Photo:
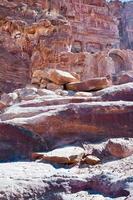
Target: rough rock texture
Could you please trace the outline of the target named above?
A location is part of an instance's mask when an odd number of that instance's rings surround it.
[[[132,100],[132,83],[118,86],[113,86],[95,93],[93,97],[88,97],[62,96],[54,94],[55,95],[45,95],[36,97],[38,90],[36,92],[33,96],[33,100],[28,100],[28,95],[26,98],[20,99],[20,103],[15,104],[6,109],[0,116],[1,122],[4,122],[19,125],[28,129],[42,136],[47,142],[49,147],[52,148],[56,145],[60,143],[60,145],[78,140],[84,140],[89,139],[94,140],[102,138],[113,137],[132,137],[132,121],[133,103],[125,101],[120,101],[122,96],[124,100]],[[109,100],[113,100],[113,102],[109,102]],[[108,102],[102,102],[102,100],[103,100]],[[94,102],[99,101],[101,102]]]
[[[1,116],[1,120],[5,122],[19,124],[19,125],[37,133],[44,137],[48,142],[51,147],[58,143],[64,143],[68,141],[74,141],[79,139],[83,140],[88,139],[95,140],[99,138],[108,137],[123,137],[132,137],[132,131],[133,127],[132,123],[133,105],[132,103],[124,102],[116,102],[112,103],[106,102],[108,103],[95,102],[97,103],[84,103],[80,104],[76,103],[65,105],[61,105],[46,107],[41,107],[36,105],[35,107],[26,107],[17,105],[9,109]],[[115,123],[112,127],[112,125],[115,120]]]
[[[106,150],[113,156],[118,158],[122,158],[127,157],[133,154],[133,141],[131,139],[128,141],[120,139],[113,139],[109,140],[109,141],[106,146]]]
[[[89,168],[80,168],[74,167],[70,169],[56,168],[48,164],[37,163],[33,162],[21,163],[18,162],[16,163],[0,164],[1,179],[0,184],[0,197],[2,200],[13,199],[32,199],[30,200],[39,199],[45,199],[49,200],[53,199],[55,200],[62,199],[60,200],[75,199],[84,199],[104,200],[104,199],[108,200],[116,198],[116,200],[126,200],[128,195],[132,196],[133,188],[133,183],[131,175],[133,172],[131,167],[133,163],[133,156],[121,160],[106,162],[101,165],[97,165]]]
[[[70,90],[79,91],[91,91],[103,89],[110,86],[111,84],[106,77],[99,77],[101,78],[97,78],[89,79],[85,81],[75,83],[74,81],[74,83],[70,83],[66,84],[66,89]]]
[[[123,3],[118,0],[112,1],[98,0],[5,0],[0,0],[0,117],[0,200],[86,200],[109,200],[113,199],[118,200],[133,200],[133,126],[133,85],[132,81],[133,61],[132,41],[133,37],[132,15],[132,1],[128,3]],[[80,92],[66,90],[66,84],[80,85]],[[110,88],[110,83],[117,84]],[[80,83],[70,83],[77,80]],[[103,90],[95,92],[94,89]],[[108,86],[108,88],[103,89],[101,88]],[[84,92],[89,89],[91,92]],[[49,71],[53,72],[49,75]]]
[[[24,86],[30,82],[33,72],[38,69],[56,68],[78,73],[82,80],[95,77],[110,75],[120,72],[122,70],[132,70],[133,64],[133,53],[129,50],[118,50],[120,41],[119,36],[118,25],[119,11],[119,7],[115,1],[113,5],[103,1],[96,1],[93,3],[90,1],[67,1],[51,1],[51,3],[46,0],[45,1],[39,0],[37,2],[31,1],[22,2],[21,0],[9,1],[2,0],[0,3],[0,63],[1,67],[0,74],[0,90],[3,91],[9,92],[15,88]],[[125,13],[129,13],[130,5],[126,4]],[[108,12],[109,6],[113,7],[114,12]],[[127,17],[124,17],[125,21],[127,21]],[[41,87],[45,87],[43,82]],[[125,30],[123,24],[123,33]]]
[[[112,86],[108,88],[106,88],[102,90],[95,93],[96,96],[101,96],[101,99],[104,101],[117,101],[121,100],[128,101],[133,101],[133,83],[126,83],[128,84],[124,84],[116,86]]]
[[[78,80],[73,76],[71,76],[73,75],[69,73],[64,71],[58,70],[50,70],[48,74],[48,79],[56,84],[61,85],[62,85],[73,82],[79,82],[79,80]]]
[[[53,8],[53,10],[55,10],[66,17],[68,20],[69,18],[72,28],[72,51],[75,52],[85,51],[92,52],[96,52],[104,49],[110,47],[108,48],[115,47],[119,47],[119,38],[118,25],[117,18],[113,16],[112,15],[112,14],[108,12],[108,5],[104,0],[91,2],[93,1],[82,1],[84,0],[78,1],[77,0],[73,1],[66,0],[60,4],[61,0],[56,2],[52,1],[51,6],[51,13]],[[86,23],[84,23],[84,20],[86,20]],[[100,35],[100,41],[99,39],[98,35],[99,37]]]
[[[53,163],[58,164],[75,164],[81,161],[83,156],[85,155],[84,149],[80,147],[72,146],[74,147],[69,146],[71,147],[67,146],[69,147],[59,148],[47,153],[33,153],[32,156],[33,159],[41,159],[41,161]]]
[[[44,89],[38,89],[33,86],[16,90],[12,93],[18,95],[15,103],[14,98],[10,99],[10,104],[6,104],[1,111],[0,120],[1,118],[0,126],[1,130],[0,139],[2,143],[0,156],[1,161],[18,160],[23,160],[33,157],[37,161],[32,162],[28,160],[28,162],[17,162],[4,164],[0,164],[0,197],[2,200],[11,199],[13,200],[18,199],[45,199],[49,200],[53,199],[57,200],[78,199],[82,200],[89,199],[103,199],[109,200],[114,198],[120,200],[125,200],[133,197],[132,164],[133,156],[132,152],[133,136],[133,103],[128,101],[119,101],[121,97],[119,92],[125,99],[132,96],[132,87],[133,83],[129,83],[123,85],[113,86],[98,92],[88,93],[90,96],[75,96],[75,92],[65,91],[51,91]],[[8,93],[3,99],[6,103],[6,97],[8,101]],[[114,93],[117,101],[108,101],[114,98]],[[10,92],[9,97],[14,97]],[[124,95],[128,91],[128,95]]]
[[[114,0],[116,1],[112,1],[109,3],[109,7],[112,14],[118,19],[119,23],[118,30],[119,28],[120,43],[120,47],[125,49],[129,49],[133,50],[133,26],[132,28],[133,20],[133,11],[132,13],[133,6],[133,2],[131,1],[126,1],[123,3],[119,0]]]
[[[8,124],[1,123],[0,126],[0,162],[6,161],[12,161],[28,159],[31,157],[31,153],[35,150],[37,150],[46,149],[45,142],[36,134],[32,132],[21,127],[16,126]]]
[[[122,84],[126,83],[133,82],[133,71],[129,71],[125,72],[121,72],[118,74],[117,75],[116,80],[116,84]]]

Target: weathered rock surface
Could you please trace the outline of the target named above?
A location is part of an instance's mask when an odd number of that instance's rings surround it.
[[[84,161],[86,161],[84,162],[90,165],[95,165],[99,163],[100,163],[100,159],[97,157],[92,155],[88,155],[87,158],[86,156]]]
[[[122,158],[127,157],[133,154],[133,140],[129,139],[131,140],[117,139],[110,139],[107,144],[106,146],[106,150],[113,156],[118,158]]]
[[[133,137],[132,132],[133,126],[132,122],[133,108],[133,102],[124,102],[120,101],[114,102],[103,102],[81,103],[73,103],[69,104],[68,101],[70,102],[71,98],[68,100],[66,97],[67,104],[63,104],[65,103],[65,99],[62,100],[62,104],[61,106],[58,100],[54,106],[53,101],[45,100],[41,102],[36,101],[23,103],[17,104],[6,109],[4,113],[0,115],[1,121],[4,122],[19,125],[37,133],[45,138],[51,147],[59,143],[71,142],[79,139],[84,140],[88,139],[97,140],[101,138],[116,137]],[[42,105],[47,105],[45,107]],[[45,103],[48,101],[48,104]]]
[[[77,92],[73,95],[78,97],[78,96],[82,97],[80,96],[85,97],[92,97],[94,95],[90,92]]]
[[[126,72],[121,72],[121,73],[117,75],[117,79],[116,83],[119,84],[124,84],[129,82],[133,82],[133,71],[128,71]]]
[[[85,81],[75,83],[74,81],[74,83],[70,83],[66,84],[66,88],[69,90],[80,91],[86,91],[99,90],[110,86],[111,85],[107,78],[103,77],[104,78],[97,78],[89,79]]]
[[[78,80],[68,72],[62,71],[63,70],[58,70],[52,69],[54,70],[49,70],[48,75],[48,79],[56,84],[60,85],[64,85],[64,84],[73,82],[77,82],[80,80]]]
[[[83,199],[108,200],[112,199],[121,200],[133,200],[133,167],[133,101],[133,83],[124,84],[128,82],[132,82],[133,58],[133,51],[125,48],[132,48],[132,28],[132,2],[124,4],[118,1],[90,0],[35,0],[37,1],[28,0],[24,1],[20,0],[0,0],[0,95],[2,94],[0,102],[0,162],[5,161],[9,163],[0,163],[0,200],[8,200],[25,199],[36,200],[60,200]],[[80,92],[68,91],[64,90],[64,84],[75,85]],[[110,86],[111,79],[114,84],[123,84],[124,85],[110,87],[97,92],[84,92],[82,91],[97,90]],[[35,159],[41,159],[34,162],[30,162],[31,153]],[[88,85],[88,78],[94,80]],[[9,161],[21,161],[19,160],[28,162],[16,162],[12,163]],[[54,72],[49,76],[48,71]],[[35,87],[29,85],[31,82]],[[80,83],[70,83],[80,81]],[[104,82],[95,82],[101,80]],[[16,89],[12,94],[11,92]]]
[[[100,199],[109,199],[124,200],[128,199],[128,196],[133,197],[133,183],[131,175],[133,172],[131,167],[133,163],[133,157],[132,156],[120,160],[107,162],[105,163],[88,168],[80,168],[75,167],[69,168],[56,168],[51,165],[42,163],[30,162],[21,162],[14,163],[0,164],[0,172],[1,176],[0,187],[0,198],[4,200],[11,199],[19,198],[24,199],[44,199],[51,200],[51,198],[64,200],[73,198],[78,199]],[[100,192],[100,196],[98,195]]]
[[[31,86],[26,88],[20,89],[14,91],[18,96],[16,103],[9,105],[5,109],[1,111],[0,120],[1,118],[0,126],[1,130],[0,138],[2,143],[0,156],[1,161],[26,159],[31,158],[31,153],[36,162],[0,164],[1,179],[0,183],[0,197],[2,200],[18,198],[25,199],[39,199],[43,198],[51,200],[51,198],[65,200],[74,198],[77,199],[112,199],[115,197],[119,200],[126,200],[126,198],[132,198],[133,194],[132,169],[132,137],[133,127],[132,123],[133,103],[125,101],[103,102],[88,102],[93,101],[95,97],[102,99],[109,88],[91,94],[91,97],[81,96],[75,96],[75,92],[73,93],[66,92],[65,96],[61,95],[61,91],[55,92],[44,89],[38,89]],[[109,95],[117,88],[117,92],[121,91],[132,93],[132,83],[116,86],[112,86]],[[113,145],[118,146],[119,143],[121,148],[108,147],[110,141],[114,141]],[[125,137],[129,140],[121,139],[112,139],[113,137],[117,138],[121,137]],[[103,137],[104,141],[100,141]],[[13,190],[9,186],[12,185]],[[12,92],[8,95],[11,96]],[[4,177],[10,177],[8,179]],[[21,184],[21,190],[19,186]],[[31,101],[31,96],[33,96]]]
[[[47,149],[46,148],[45,141],[44,141],[36,134],[28,130],[21,127],[16,126],[8,124],[1,123],[0,126],[0,162],[7,161],[5,162],[11,161],[28,159],[31,157],[31,153],[35,150]]]
[[[56,149],[50,152],[46,153],[33,153],[32,156],[33,159],[41,159],[41,161],[48,162],[55,164],[76,164],[80,162],[85,154],[84,149],[80,147],[73,146],[71,147],[72,146],[68,147],[70,146],[67,147]]]
[[[48,83],[46,87],[47,89],[53,91],[61,89],[63,90],[64,89],[63,85],[58,85],[54,83]]]
[[[133,83],[129,83],[120,85],[114,86],[112,86],[102,90],[95,93],[96,96],[100,96],[103,101],[121,101],[119,100],[128,101],[133,101]]]
[[[133,53],[129,50],[118,49],[120,42],[118,28],[119,24],[115,15],[113,17],[113,12],[107,12],[110,4],[105,1],[102,5],[98,2],[94,3],[88,2],[81,2],[82,7],[78,2],[61,1],[51,2],[50,14],[49,11],[49,3],[41,0],[36,2],[26,1],[25,3],[15,0],[14,2],[1,0],[0,5],[0,62],[1,66],[0,75],[0,91],[11,92],[13,89],[25,86],[32,79],[33,84],[39,80],[32,78],[33,71],[54,68],[71,72],[75,72],[80,76],[82,80],[95,77],[99,77],[116,74],[123,70],[133,70]],[[45,82],[41,83],[41,87],[45,87]],[[126,12],[131,9],[127,6]],[[128,29],[124,32],[128,32],[128,36],[130,37]],[[131,38],[130,41],[130,49],[131,47]]]

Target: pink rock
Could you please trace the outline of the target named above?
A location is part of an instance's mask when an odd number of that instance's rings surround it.
[[[84,91],[99,90],[110,86],[110,82],[106,79],[108,78],[103,77],[101,78],[97,78],[89,79],[85,81],[74,83],[72,83],[66,84],[66,88],[69,90],[80,91]]]
[[[132,140],[120,139],[110,139],[106,146],[106,151],[107,151],[113,156],[118,158],[122,158],[127,157],[133,154],[133,142]]]
[[[38,150],[42,148],[43,142],[42,142],[40,137],[33,133],[28,130],[24,129],[24,128],[9,124],[0,123],[0,144],[0,162],[5,161],[12,161],[19,160],[30,159],[31,158],[31,154],[34,150]]]

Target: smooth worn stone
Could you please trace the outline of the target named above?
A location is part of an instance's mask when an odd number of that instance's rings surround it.
[[[101,160],[97,157],[92,155],[87,155],[89,156],[85,157],[84,162],[90,165],[95,165],[99,163],[100,163]]]
[[[37,88],[33,87],[28,87],[24,88],[15,90],[18,95],[20,101],[23,100],[27,100],[25,101],[30,100],[37,98],[38,97],[37,92]]]
[[[77,92],[73,95],[76,96],[88,97],[92,97],[94,95],[90,92]]]
[[[126,71],[128,72],[124,71],[126,72],[121,72],[121,73],[117,75],[117,79],[116,84],[123,84],[131,82],[133,82],[133,71]]]
[[[50,71],[49,69],[48,75],[48,79],[56,84],[61,85],[63,85],[67,83],[75,82],[80,81],[73,76],[73,75],[68,72],[60,70],[52,69]]]
[[[41,96],[50,96],[48,95],[52,96],[56,95],[54,91],[49,90],[45,89],[40,89],[40,87],[37,91],[37,94]]]
[[[85,150],[80,147],[77,147],[72,146],[68,147],[65,147],[53,150],[53,151],[46,153],[33,153],[32,156],[33,159],[41,159],[42,161],[55,163],[58,164],[75,164],[81,161],[83,156],[85,152],[83,151]]]
[[[89,79],[85,81],[74,83],[72,83],[66,84],[66,88],[69,90],[80,91],[86,91],[99,90],[110,86],[110,83],[106,77],[101,78],[103,77],[99,78],[97,78]]]
[[[133,83],[127,83],[125,84],[117,85],[106,88],[100,91],[95,92],[95,94],[94,95],[99,97],[100,96],[103,101],[121,101],[119,100],[128,101],[133,101]]]
[[[124,158],[132,155],[133,153],[133,141],[131,138],[127,140],[125,139],[110,139],[107,144],[106,147],[106,151],[107,151],[113,156],[119,158]]]
[[[89,100],[88,98],[70,97],[58,97],[48,98],[42,96],[41,99],[37,99],[25,102],[27,103],[22,102],[13,106],[11,106],[3,112],[0,116],[1,121],[4,122],[19,125],[37,133],[47,140],[49,144],[49,146],[53,148],[56,144],[56,146],[70,143],[76,140],[82,140],[80,141],[90,140],[97,141],[105,138],[116,137],[133,137],[132,133],[133,127],[132,119],[133,115],[133,103],[131,102],[118,101],[110,102],[84,102]]]

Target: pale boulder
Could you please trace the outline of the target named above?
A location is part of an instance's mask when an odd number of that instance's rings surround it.
[[[85,152],[83,151],[85,150],[80,147],[77,147],[73,146],[71,147],[67,147],[56,149],[50,152],[46,153],[33,153],[32,156],[33,159],[42,159],[42,161],[55,163],[58,164],[75,164],[81,161],[83,156],[84,156]]]
[[[90,165],[95,165],[100,163],[100,159],[98,157],[91,155],[87,155],[89,156],[85,157],[84,162]]]
[[[75,82],[79,82],[79,80],[73,76],[73,75],[68,72],[60,70],[52,69],[50,71],[49,69],[48,75],[48,79],[56,84],[62,85],[68,83]]]

